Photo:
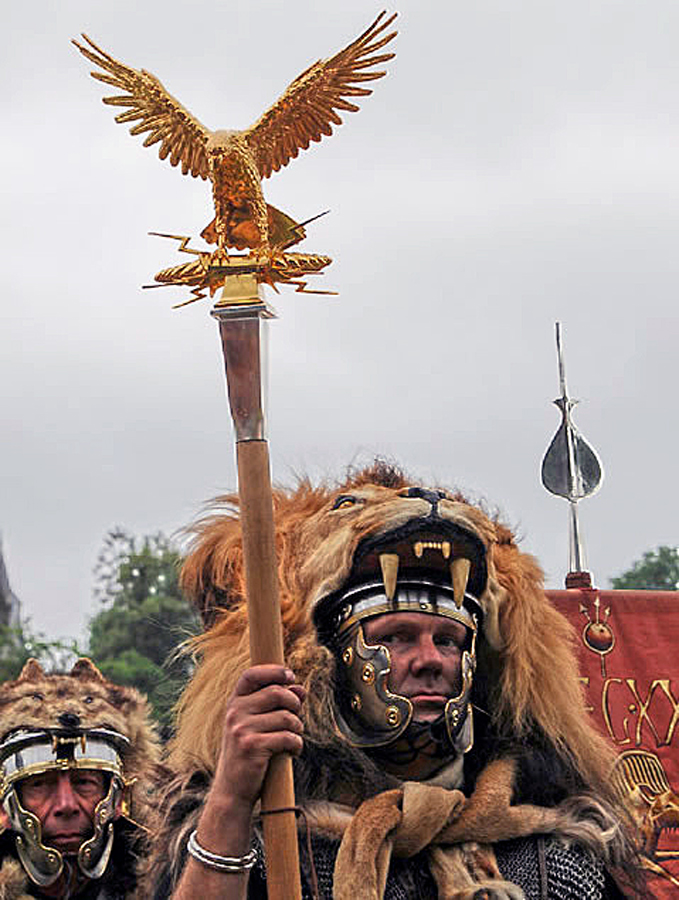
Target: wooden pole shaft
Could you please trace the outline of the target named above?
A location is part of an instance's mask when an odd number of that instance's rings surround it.
[[[268,444],[265,440],[250,440],[236,442],[240,505],[248,607],[251,664],[284,663],[283,635],[278,590],[278,581]],[[296,818],[294,811],[263,816],[263,826],[267,874],[267,891],[269,900],[300,900],[301,894]],[[262,811],[291,809],[295,804],[292,761],[289,755],[282,754],[272,758],[264,784],[262,796]]]

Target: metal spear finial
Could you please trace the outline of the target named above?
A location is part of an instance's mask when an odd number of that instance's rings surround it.
[[[571,413],[578,401],[569,397],[566,383],[565,366],[561,336],[561,323],[556,322],[557,356],[561,396],[554,401],[562,415],[562,421],[542,461],[542,483],[548,491],[567,500],[570,507],[570,527],[569,572],[566,578],[566,587],[592,586],[591,574],[586,569],[577,505],[580,500],[594,494],[599,488],[603,479],[603,468],[596,452],[580,433],[572,420]]]

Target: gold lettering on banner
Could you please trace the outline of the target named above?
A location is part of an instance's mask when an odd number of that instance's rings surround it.
[[[679,723],[679,700],[675,698],[671,691],[670,683],[670,679],[663,679],[660,682],[662,688],[671,704],[672,704],[673,712],[668,728],[666,739],[666,744],[671,744],[675,731]]]
[[[616,736],[611,717],[609,699],[609,692],[612,684],[623,684],[622,678],[609,678],[604,681],[602,690],[601,703],[603,717],[608,731],[613,741],[620,746],[629,744],[633,741],[629,735],[627,716],[623,720],[623,726],[625,734],[625,738],[623,739]]]
[[[632,743],[640,747],[643,742],[642,734],[644,722],[652,734],[657,747],[667,746],[671,743],[679,727],[679,698],[674,696],[670,679],[655,679],[651,681],[645,696],[636,678],[611,677],[604,680],[601,693],[601,708],[603,720],[610,737],[617,745],[622,746]],[[659,695],[669,702],[672,711],[665,735],[661,734],[657,725],[652,716],[659,702],[655,698]],[[613,711],[613,698],[617,699],[620,712],[616,715],[622,715],[621,722]],[[589,678],[581,678],[582,683],[589,687]],[[614,725],[614,715],[619,725]],[[622,697],[619,692],[620,687],[624,693]],[[627,713],[635,717],[632,721]],[[623,734],[618,734],[621,726]],[[633,736],[629,731],[633,728]]]
[[[662,741],[652,720],[648,714],[649,707],[654,695],[655,690],[660,681],[654,681],[651,686],[645,701],[642,700],[637,689],[636,683],[636,679],[628,678],[626,682],[631,692],[639,704],[639,713],[637,721],[636,734],[636,744],[638,747],[641,743],[641,733],[644,720],[647,721],[648,725],[656,740],[656,746],[662,746],[664,742]]]
[[[585,698],[587,696],[587,692],[590,686],[590,680],[589,676],[580,676],[579,680],[583,685],[585,689],[584,694]],[[594,713],[594,706],[590,705],[586,698],[585,703],[585,710],[590,713]]]

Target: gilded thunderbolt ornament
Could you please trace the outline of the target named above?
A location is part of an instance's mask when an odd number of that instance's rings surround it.
[[[166,235],[181,241],[179,250],[199,257],[196,261],[164,270],[156,275],[157,286],[168,284],[191,286],[196,300],[208,289],[212,295],[233,271],[242,272],[245,266],[260,282],[293,284],[303,291],[306,285],[301,276],[318,273],[332,261],[325,255],[285,252],[305,237],[304,225],[264,201],[261,182],[315,142],[333,133],[333,127],[342,124],[340,112],[356,112],[359,108],[354,100],[373,93],[366,83],[384,77],[386,71],[375,68],[395,57],[393,52],[379,52],[394,39],[396,32],[387,30],[396,17],[383,11],[359,37],[329,59],[317,61],[300,74],[268,110],[250,127],[244,130],[209,130],[169,93],[157,77],[145,70],[137,70],[118,61],[83,34],[84,43],[73,41],[78,50],[99,68],[90,75],[120,92],[102,99],[105,104],[123,109],[114,117],[118,123],[131,123],[130,134],[145,134],[144,147],[159,143],[159,157],[187,174],[211,181],[215,216],[200,234],[206,242],[217,246],[211,253],[187,248],[188,237]],[[230,249],[246,251],[246,255],[229,254]]]

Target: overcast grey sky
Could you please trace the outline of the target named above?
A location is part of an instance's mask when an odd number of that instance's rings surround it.
[[[330,208],[300,248],[334,257],[321,286],[338,290],[338,298],[304,297],[290,291],[272,299],[281,317],[271,327],[269,436],[274,480],[291,484],[296,473],[334,477],[347,465],[380,454],[395,458],[423,480],[458,487],[498,508],[546,569],[548,586],[561,587],[567,566],[567,505],[540,487],[539,463],[559,423],[553,322],[562,320],[571,393],[582,400],[574,419],[604,460],[607,476],[600,493],[580,506],[587,557],[600,587],[652,546],[677,542],[676,375],[679,196],[678,99],[679,6],[672,0],[546,0],[451,2],[401,1],[396,58],[359,113],[264,184],[266,199],[300,220]],[[1,347],[0,525],[11,583],[36,627],[54,636],[78,633],[94,610],[91,569],[108,528],[120,524],[139,534],[175,530],[190,521],[209,498],[235,486],[234,454],[217,330],[206,301],[176,312],[170,306],[185,296],[176,289],[140,291],[159,269],[185,261],[170,243],[146,235],[151,230],[197,235],[212,216],[209,186],[163,164],[100,103],[104,87],[89,77],[90,66],[68,42],[83,30],[124,63],[152,71],[208,128],[248,126],[313,60],[333,54],[361,32],[381,8],[362,1],[219,2],[42,0],[5,9],[2,66],[4,140],[0,146],[3,241]]]

